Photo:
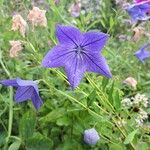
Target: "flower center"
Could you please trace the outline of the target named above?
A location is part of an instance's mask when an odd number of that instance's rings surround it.
[[[81,54],[83,50],[84,49],[80,46],[76,47],[76,51],[75,49],[76,54]]]

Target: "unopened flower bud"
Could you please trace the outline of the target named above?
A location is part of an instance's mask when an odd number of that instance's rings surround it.
[[[90,145],[94,145],[98,142],[100,138],[97,131],[96,132],[95,128],[90,128],[92,129],[88,129],[84,131],[84,141],[85,143]]]

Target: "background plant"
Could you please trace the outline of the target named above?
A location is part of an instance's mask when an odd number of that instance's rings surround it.
[[[138,108],[132,111],[127,109],[125,111],[121,104],[122,99],[134,97],[138,93],[144,94],[150,99],[149,90],[150,90],[149,81],[149,59],[144,67],[132,54],[144,43],[148,42],[149,38],[145,36],[141,37],[139,42],[132,41],[132,36],[133,32],[130,24],[125,21],[129,18],[127,13],[110,0],[106,1],[101,1],[101,4],[96,13],[85,13],[76,18],[72,17],[68,11],[69,4],[74,2],[72,1],[62,0],[56,5],[53,0],[44,1],[41,3],[35,2],[38,7],[47,10],[46,16],[48,21],[47,27],[37,27],[33,30],[32,26],[28,21],[28,30],[24,39],[19,32],[15,32],[11,31],[12,19],[12,13],[19,12],[26,21],[28,12],[32,7],[32,1],[28,0],[20,1],[16,1],[0,0],[0,7],[1,14],[0,23],[0,69],[1,79],[21,77],[23,79],[39,80],[40,94],[45,103],[37,113],[30,102],[16,104],[12,100],[12,96],[13,92],[12,88],[0,87],[0,149],[25,150],[23,149],[32,150],[43,149],[41,150],[62,149],[66,150],[75,149],[121,149],[133,149],[148,150],[150,138],[149,135],[149,123],[147,119],[143,126],[139,128],[133,123],[138,112]],[[74,25],[78,27],[83,31],[88,31],[92,29],[97,29],[110,34],[110,38],[103,52],[107,60],[113,74],[113,79],[109,80],[96,74],[91,73],[87,73],[77,89],[73,92],[68,83],[63,69],[45,69],[40,67],[41,62],[46,52],[56,44],[55,31],[55,27],[56,23],[60,23],[68,25]],[[96,146],[92,147],[87,146],[83,141],[83,135],[84,129],[95,127],[100,135],[101,139]],[[18,58],[9,58],[9,52],[10,46],[8,41],[18,39],[22,41],[24,48]],[[138,85],[136,91],[122,84],[122,82],[127,76],[132,76],[138,80]],[[145,28],[146,33],[150,31],[149,22],[139,25]],[[124,39],[119,38],[120,35],[124,35]],[[149,108],[147,107],[145,112],[149,113]],[[12,118],[12,124],[10,118]]]

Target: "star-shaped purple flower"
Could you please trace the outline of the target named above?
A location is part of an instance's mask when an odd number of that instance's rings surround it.
[[[144,2],[136,4],[130,5],[127,9],[128,13],[131,17],[132,18],[132,22],[136,23],[138,20],[145,21],[149,19],[150,19],[149,15],[148,17],[147,14],[149,11],[150,13],[150,5],[145,2],[143,3]]]
[[[50,50],[44,58],[42,62],[42,66],[49,68],[58,67],[64,67],[67,73],[67,76],[70,83],[73,89],[77,86],[84,75],[85,71],[94,72],[99,73],[109,78],[113,76],[112,75],[106,62],[105,58],[102,56],[101,51],[105,44],[108,38],[108,34],[103,33],[99,32],[94,32],[81,33],[77,28],[69,26],[57,25],[56,30],[56,35],[59,42],[52,50]]]
[[[38,87],[36,82],[31,80],[23,80],[19,78],[17,78],[13,80],[1,80],[0,83],[1,84],[8,86],[12,86],[17,88],[16,94],[15,95],[15,99],[17,103],[25,101],[29,99],[32,99],[32,102],[35,108],[38,110],[42,104],[43,103],[39,95]]]
[[[139,49],[134,55],[138,58],[136,59],[139,59],[144,65],[145,63],[144,59],[149,58],[150,58],[150,51],[148,51],[146,50],[150,47],[150,43],[148,43],[144,44],[144,45],[141,49],[140,47],[140,51]]]
[[[94,145],[99,141],[100,137],[98,133],[95,129],[96,128],[90,128],[92,129],[88,129],[84,131],[84,141],[85,143],[90,145]]]

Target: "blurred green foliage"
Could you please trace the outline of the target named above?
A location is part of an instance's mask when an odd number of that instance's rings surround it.
[[[142,93],[150,98],[149,89],[150,91],[150,77],[149,72],[150,64],[148,59],[145,66],[140,63],[133,55],[135,51],[139,49],[141,45],[149,40],[147,37],[142,37],[139,42],[132,41],[132,29],[130,24],[125,23],[125,20],[129,18],[126,12],[115,4],[114,1],[109,0],[105,1],[101,1],[98,13],[91,12],[83,14],[81,13],[79,17],[75,18],[70,15],[68,8],[73,1],[62,0],[56,5],[53,0],[47,0],[37,6],[47,10],[46,16],[49,24],[46,28],[42,27],[37,27],[33,30],[31,25],[28,21],[28,30],[25,38],[22,37],[19,32],[15,32],[11,30],[12,20],[12,16],[15,12],[19,12],[27,21],[27,15],[32,6],[32,0],[15,0],[11,1],[5,0],[0,0],[0,61],[0,79],[14,78],[19,77],[23,79],[30,79],[39,81],[40,94],[44,102],[44,104],[38,112],[35,111],[30,101],[18,104],[13,103],[13,114],[12,131],[8,140],[8,135],[10,100],[10,96],[11,90],[1,85],[0,86],[0,149],[17,150],[68,150],[81,150],[85,149],[102,150],[124,150],[129,149],[144,150],[148,150],[150,145],[149,128],[135,128],[134,119],[129,119],[130,114],[122,109],[121,104],[122,97],[129,97],[133,96],[137,93]],[[110,38],[106,46],[102,52],[107,59],[113,75],[113,78],[109,80],[104,77],[91,73],[87,73],[77,89],[73,92],[68,83],[63,69],[45,69],[40,66],[43,56],[56,44],[55,27],[57,23],[69,25],[74,25],[80,28],[83,32],[91,30],[99,30],[110,33]],[[91,147],[86,145],[83,141],[83,135],[84,129],[95,127],[99,133],[101,138],[97,145]],[[17,58],[9,58],[9,51],[10,47],[9,40],[22,40],[24,48]],[[137,79],[138,85],[136,90],[123,85],[122,81],[130,75]],[[123,118],[126,120],[127,124],[123,127],[117,126],[117,121]],[[148,23],[143,25],[147,33],[150,31],[150,27]],[[128,38],[122,41],[118,35],[124,35]],[[93,15],[97,18],[93,20]],[[6,69],[8,70],[10,74],[7,73]],[[147,126],[150,124],[147,121]],[[50,40],[51,45],[48,44]]]

